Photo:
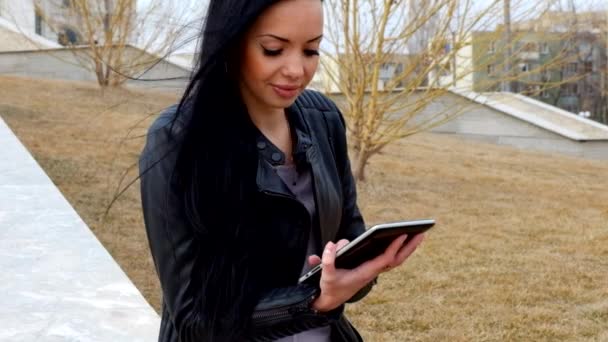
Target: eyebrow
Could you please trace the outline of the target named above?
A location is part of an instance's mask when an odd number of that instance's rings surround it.
[[[288,42],[290,41],[286,38],[281,37],[271,34],[263,34],[258,36],[259,37],[265,37],[263,36],[271,37],[280,41],[284,42]],[[323,36],[324,35],[319,35],[319,36],[314,38],[307,41],[307,43],[311,43],[321,39]]]

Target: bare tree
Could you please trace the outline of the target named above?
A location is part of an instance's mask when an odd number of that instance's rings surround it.
[[[469,0],[327,0],[328,21],[327,40],[330,46],[322,60],[322,72],[330,81],[327,90],[341,93],[344,99],[342,104],[354,153],[353,173],[358,180],[365,180],[365,168],[370,158],[392,142],[410,135],[439,125],[462,112],[466,108],[452,108],[436,111],[429,115],[425,109],[434,101],[445,95],[447,89],[469,81],[473,74],[487,67],[494,61],[488,60],[482,62],[470,60],[465,66],[455,62],[463,59],[463,54],[472,54],[473,37],[480,31],[491,29],[491,39],[500,41],[501,31],[496,29],[497,18],[501,18],[504,8],[503,0],[493,0],[480,7],[480,2]],[[496,58],[497,70],[500,63],[511,62],[513,57],[503,58],[503,49],[513,48],[513,56],[517,52],[513,45],[518,39],[514,33],[513,42],[502,45],[494,56],[484,59]],[[521,20],[542,12],[544,6],[538,6],[532,11],[519,11],[514,19]],[[513,82],[519,76],[514,72],[496,78],[493,82],[498,86],[503,81]],[[444,73],[452,79],[448,83],[437,86],[432,75]],[[424,37],[423,49],[411,51],[412,41],[418,46],[420,37]],[[523,0],[511,5],[517,9]]]
[[[46,27],[55,33],[60,43],[71,48],[80,66],[95,73],[99,85],[103,87],[120,85],[130,78],[138,76],[172,51],[176,50],[188,40],[191,33],[188,23],[193,21],[193,9],[176,1],[153,0],[147,1],[145,7],[139,6],[137,0],[35,0],[36,11]]]

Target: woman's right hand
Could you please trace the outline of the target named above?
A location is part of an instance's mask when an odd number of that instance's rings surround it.
[[[322,272],[320,282],[320,287],[321,291],[319,296],[312,304],[312,308],[322,312],[330,311],[338,307],[343,304],[374,279],[381,273],[386,272],[401,265],[415,250],[424,238],[424,234],[418,234],[411,239],[407,244],[403,245],[407,238],[407,235],[403,235],[395,239],[387,248],[384,253],[373,259],[367,261],[353,269],[337,269],[335,265],[336,251],[348,243],[348,240],[341,240],[336,244],[329,242],[325,247],[322,258],[315,255],[309,257],[309,263],[313,266],[321,262],[322,266]]]

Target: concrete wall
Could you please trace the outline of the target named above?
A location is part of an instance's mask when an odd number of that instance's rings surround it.
[[[608,160],[608,140],[598,141],[579,142],[566,138],[547,130],[515,118],[501,112],[451,93],[447,93],[431,102],[416,118],[412,120],[412,124],[420,123],[434,115],[449,116],[453,118],[429,131],[439,134],[446,134],[469,139],[491,143],[512,146],[520,149],[563,154],[591,159]],[[418,100],[421,94],[414,94],[402,100],[400,104],[404,105]],[[340,107],[345,98],[340,95],[332,96]],[[403,115],[397,112],[392,115]]]
[[[49,79],[85,81],[96,81],[95,74],[90,70],[94,70],[89,59],[84,55],[88,49],[79,49],[76,55],[70,49],[60,49],[12,52],[0,52],[0,74]],[[126,83],[131,86],[165,89],[183,89],[190,74],[188,70],[162,60],[142,75],[136,75],[142,80],[132,80]],[[129,47],[126,53],[135,54],[140,54],[141,50]],[[166,79],[168,78],[178,78],[168,80],[148,81],[144,80]]]
[[[33,341],[84,341],[145,342],[157,340],[160,323],[159,317],[97,239],[25,148],[0,118],[0,217],[0,342]]]

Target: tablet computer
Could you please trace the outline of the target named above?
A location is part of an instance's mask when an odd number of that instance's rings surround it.
[[[380,224],[374,226],[354,240],[337,251],[335,263],[336,268],[350,269],[355,268],[364,262],[382,254],[394,239],[404,234],[409,234],[405,243],[417,234],[424,232],[431,228],[436,222],[432,219],[424,219],[426,220],[404,221]],[[321,265],[319,264],[305,274],[299,279],[299,283],[319,281],[321,273]]]

